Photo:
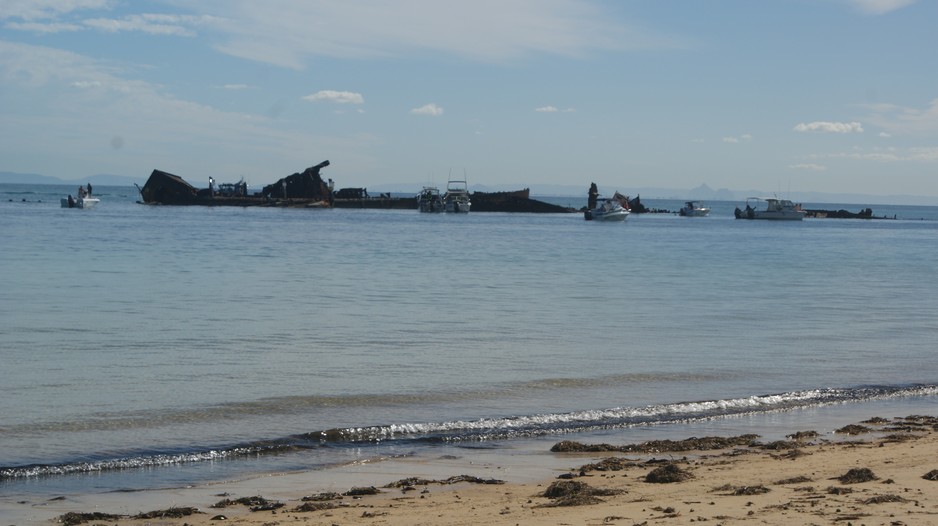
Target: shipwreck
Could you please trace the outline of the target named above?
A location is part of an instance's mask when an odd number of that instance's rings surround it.
[[[327,182],[323,180],[320,174],[321,169],[327,167],[331,163],[327,160],[303,171],[285,177],[272,184],[263,187],[262,191],[249,194],[243,179],[237,183],[228,183],[216,184],[213,177],[209,177],[209,184],[207,188],[196,188],[181,177],[155,168],[142,188],[137,186],[144,204],[178,205],[227,206],[281,206],[304,207],[331,207],[333,202],[333,184],[331,179]]]

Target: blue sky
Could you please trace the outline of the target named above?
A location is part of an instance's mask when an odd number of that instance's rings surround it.
[[[713,188],[926,195],[938,194],[938,2],[930,0],[646,0],[642,1],[502,0],[374,0],[366,1],[266,0],[136,1],[106,0],[0,0],[0,170],[78,179],[99,173],[146,178],[154,167],[175,173],[200,186],[210,176],[223,183],[245,178],[254,188],[328,159],[333,164],[323,172],[340,186],[374,186],[391,183],[444,184],[450,171],[468,176],[470,184],[530,186],[568,184],[623,190],[640,187],[690,188],[705,183]]]

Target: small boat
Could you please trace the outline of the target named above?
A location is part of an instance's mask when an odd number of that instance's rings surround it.
[[[587,209],[584,214],[585,220],[606,221],[625,221],[630,214],[629,210],[622,206],[618,200],[613,198],[603,200],[601,204],[592,209]]]
[[[711,209],[701,204],[694,201],[686,201],[684,206],[680,209],[679,214],[680,216],[691,217],[705,217],[709,215]]]
[[[87,196],[75,198],[70,195],[66,198],[61,198],[61,208],[73,208],[90,209],[99,203],[101,200],[95,197]]]
[[[450,180],[447,185],[447,190],[443,197],[444,207],[444,211],[448,213],[470,213],[471,203],[469,195],[467,182],[464,178],[463,180]]]
[[[424,187],[416,198],[419,211],[427,213],[438,213],[443,212],[444,208],[443,199],[437,187]]]
[[[786,199],[770,198],[761,198],[751,197],[746,199],[746,207],[742,210],[737,207],[734,212],[736,219],[754,219],[777,220],[802,220],[805,216],[805,211],[801,209],[801,205]],[[760,209],[759,207],[760,203],[764,203],[764,207]]]

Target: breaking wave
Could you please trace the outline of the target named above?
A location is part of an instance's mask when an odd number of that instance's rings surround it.
[[[69,463],[0,467],[0,480],[164,466],[233,459],[321,448],[350,446],[361,447],[394,441],[398,443],[423,444],[495,441],[659,424],[689,422],[731,416],[772,412],[837,404],[866,402],[875,400],[938,395],[938,385],[886,386],[817,389],[728,399],[686,402],[638,407],[626,407],[559,413],[422,423],[398,423],[376,426],[322,430],[279,438],[198,451],[172,452],[154,452],[121,458],[110,458]]]

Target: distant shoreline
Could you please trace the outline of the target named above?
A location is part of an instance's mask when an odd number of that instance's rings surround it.
[[[873,206],[878,205],[921,206],[938,206],[938,195],[891,195],[843,194],[819,192],[791,192],[789,197],[796,202]],[[753,195],[773,195],[770,191],[745,190],[724,190],[708,191],[699,189],[633,188],[623,185],[617,185],[619,190],[631,196],[641,196],[644,200],[707,201],[740,202]],[[95,186],[143,186],[147,179],[125,176],[92,176],[80,179],[70,180],[35,174],[22,174],[11,172],[0,172],[0,184],[41,185],[74,185],[91,183]],[[470,185],[470,191],[493,192],[506,191],[530,187],[532,197],[582,197],[585,203],[589,182],[579,185],[546,185],[530,184]],[[391,183],[368,187],[372,193],[390,193],[394,195],[416,195],[422,187],[420,183]],[[599,185],[602,191],[612,193],[616,185]],[[258,189],[264,184],[251,184]],[[112,178],[122,178],[116,182]]]

